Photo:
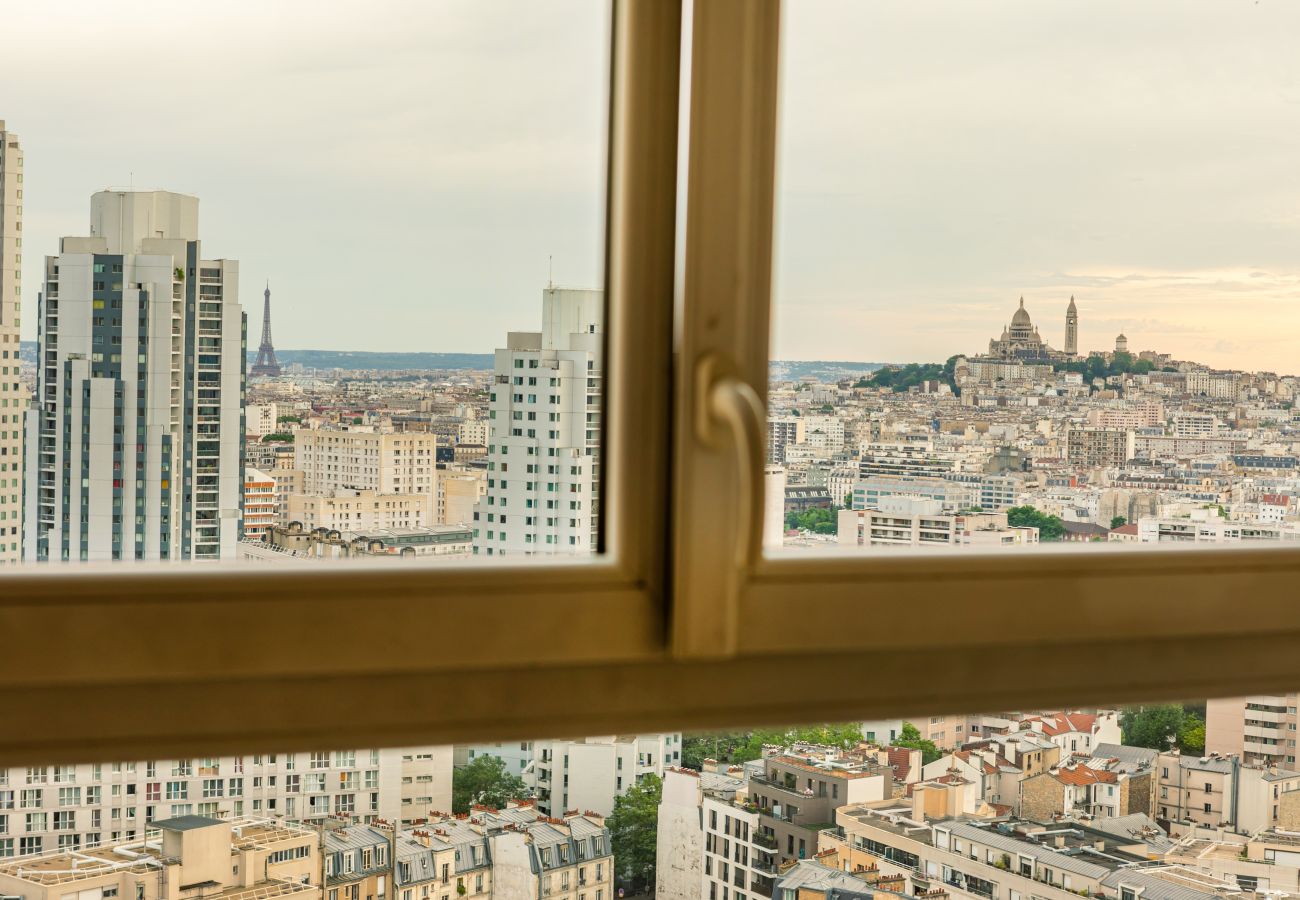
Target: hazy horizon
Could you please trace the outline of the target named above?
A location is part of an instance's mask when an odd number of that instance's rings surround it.
[[[1273,2],[1032,3],[997,4],[806,1],[785,5],[773,357],[785,360],[931,362],[984,350],[1009,319],[1021,295],[1045,341],[1062,347],[1064,307],[1073,293],[1080,311],[1080,351],[1110,349],[1121,330],[1134,351],[1155,350],[1221,368],[1294,372],[1300,311],[1300,62],[1289,38],[1300,30],[1300,7]],[[57,22],[32,1],[5,13],[21,40],[0,59],[0,115],[24,144],[24,338],[32,339],[42,262],[63,236],[86,233],[91,192],[128,183],[198,195],[204,253],[238,259],[251,346],[261,333],[261,285],[272,282],[275,338],[281,347],[371,352],[491,352],[512,332],[540,327],[539,293],[547,282],[592,285],[602,281],[608,11],[603,4],[558,0],[546,5],[450,0],[325,7],[298,1],[268,6],[237,0],[221,19],[135,0],[113,7],[74,0]]]

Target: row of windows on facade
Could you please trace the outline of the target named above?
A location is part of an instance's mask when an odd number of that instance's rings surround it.
[[[25,784],[58,783],[75,783],[77,779],[77,765],[59,766],[34,766],[25,768]],[[177,776],[220,774],[221,758],[202,758],[200,759],[179,759],[171,762],[170,775]],[[309,753],[308,768],[355,768],[357,764],[357,751],[322,751]],[[293,754],[257,754],[248,761],[243,757],[233,757],[231,764],[235,774],[243,774],[247,765],[258,767],[279,765],[282,757],[285,770],[293,770],[297,765],[297,756]],[[102,780],[106,765],[112,775],[137,774],[140,764],[133,761],[97,763],[91,765],[91,780]],[[155,777],[160,769],[157,761],[144,762],[145,777]],[[8,784],[10,777],[10,770],[0,767],[0,785]],[[378,765],[380,758],[379,750],[373,750],[369,752],[371,765]]]
[[[19,790],[0,790],[0,810],[25,809],[42,809],[48,796],[43,788],[27,788]],[[245,793],[245,778],[205,779],[195,789],[205,798],[239,797]],[[143,793],[146,801],[190,799],[190,783],[184,781],[146,782]],[[285,775],[283,787],[287,793],[324,793],[332,789],[325,773],[308,773],[304,775]],[[347,791],[379,788],[379,774],[377,770],[364,771],[364,781],[356,771],[338,773],[338,790]],[[57,803],[58,807],[78,807],[83,805],[82,787],[58,788]],[[103,804],[103,787],[97,785],[85,787],[84,805],[94,806]],[[124,785],[110,785],[110,798],[137,796],[137,784],[129,783]],[[252,790],[277,788],[277,776],[255,776],[252,780]]]

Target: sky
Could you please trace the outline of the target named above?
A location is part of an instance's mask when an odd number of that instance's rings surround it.
[[[1133,349],[1152,349],[1218,366],[1300,372],[1300,52],[1300,4],[1275,0],[1000,0],[787,0],[784,11],[773,352],[776,358],[906,362],[980,352],[1008,321],[1021,295],[1046,341],[1062,346],[1065,307],[1072,293],[1080,309],[1080,349],[1108,349],[1122,330]],[[0,56],[0,115],[25,144],[24,301],[33,313],[43,254],[56,252],[59,235],[86,233],[90,193],[108,187],[164,188],[198,195],[205,255],[240,259],[251,345],[260,333],[262,283],[272,282],[276,344],[281,348],[489,352],[511,331],[537,329],[543,285],[599,286],[602,277],[609,10],[596,0],[273,3],[229,0],[218,8],[154,0],[68,1],[56,17],[34,0],[6,4],[6,32],[24,35]]]

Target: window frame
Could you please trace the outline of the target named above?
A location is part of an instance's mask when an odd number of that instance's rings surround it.
[[[742,380],[761,399],[767,390],[776,171],[780,10],[777,4],[724,1],[695,4],[682,337],[675,422],[673,650],[682,660],[761,659],[797,667],[819,695],[788,711],[787,722],[902,714],[1211,696],[1293,689],[1300,684],[1300,609],[1291,599],[1300,569],[1300,549],[1060,548],[1021,554],[965,553],[944,557],[907,552],[870,558],[810,554],[796,558],[761,554],[761,516],[741,524],[734,511],[760,505],[765,439],[746,440],[715,392],[727,378]],[[888,695],[852,700],[838,683],[854,662],[875,671],[906,671],[906,679],[891,680]],[[772,710],[754,709],[750,723],[779,721],[774,680],[763,682]],[[819,654],[842,666],[831,684],[812,676],[824,669]],[[917,610],[914,619],[890,620],[888,610]],[[811,598],[816,614],[801,614]]]
[[[388,746],[872,718],[984,708],[1025,708],[1284,690],[1300,684],[1300,606],[1290,600],[1300,569],[1300,550],[1109,551],[1105,557],[1048,551],[1017,555],[763,558],[758,548],[759,520],[754,471],[762,472],[763,441],[753,439],[753,402],[766,391],[777,125],[779,2],[716,0],[693,4],[681,298],[675,298],[682,9],[676,0],[613,0],[606,282],[609,297],[602,558],[403,568],[361,564],[325,570],[117,569],[83,566],[44,573],[7,573],[0,584],[0,634],[51,637],[58,646],[112,647],[112,653],[78,653],[49,666],[46,639],[9,641],[0,659],[0,713],[26,726],[0,732],[0,765],[237,754],[251,747]],[[300,635],[348,635],[345,652],[321,653]],[[919,612],[902,622],[889,618],[898,609]]]
[[[313,704],[295,707],[284,703],[302,684],[332,685],[337,696],[382,695],[386,678],[426,684],[423,698],[408,701],[426,708],[444,672],[482,676],[521,669],[654,661],[664,657],[665,586],[677,177],[677,139],[681,4],[616,1],[612,8],[606,235],[607,357],[603,435],[601,556],[588,560],[556,559],[404,568],[360,564],[324,570],[269,571],[238,567],[142,567],[129,570],[97,565],[5,573],[0,594],[0,633],[56,636],[77,646],[112,646],[111,654],[72,654],[53,668],[32,641],[14,641],[0,659],[0,711],[41,728],[7,729],[0,737],[0,766],[22,758],[51,762],[193,746],[211,755],[269,740],[286,749],[307,747],[306,741],[339,734]],[[118,704],[117,718],[97,716],[95,695],[145,685],[153,696],[144,704]],[[367,744],[404,728],[405,711],[388,706],[382,722],[371,718]],[[350,637],[346,652],[322,653],[298,638],[305,631]],[[196,722],[184,722],[195,709],[205,709],[201,741],[188,742]],[[459,711],[444,705],[425,725],[455,720]],[[163,699],[171,691],[188,693],[184,704]]]

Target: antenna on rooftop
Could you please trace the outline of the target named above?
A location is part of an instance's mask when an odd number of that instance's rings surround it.
[[[548,254],[548,290],[554,290],[553,271],[553,256]]]

